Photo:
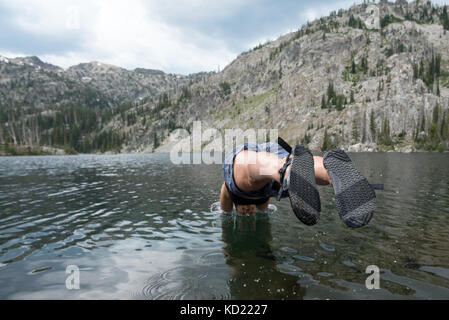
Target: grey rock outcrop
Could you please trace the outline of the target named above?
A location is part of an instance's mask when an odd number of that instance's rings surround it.
[[[96,62],[78,65],[65,70],[32,59],[0,59],[0,107],[9,108],[19,105],[47,108],[51,104],[63,105],[72,101],[94,107],[115,107],[128,101],[136,105],[126,110],[126,114],[136,114],[137,120],[131,124],[123,124],[123,115],[115,114],[102,128],[127,133],[127,140],[122,147],[122,152],[135,152],[168,151],[170,132],[179,127],[191,131],[193,123],[200,120],[204,129],[211,127],[223,132],[227,129],[278,129],[280,135],[292,143],[305,143],[314,151],[322,150],[323,146],[338,146],[350,151],[385,151],[392,150],[407,152],[416,150],[416,142],[432,137],[439,140],[443,148],[449,148],[443,119],[449,119],[449,34],[440,21],[443,9],[423,1],[410,2],[399,0],[393,3],[387,1],[357,5],[308,23],[296,32],[290,33],[241,54],[221,72],[198,73],[187,76],[171,75],[155,70],[136,69],[132,71]]]

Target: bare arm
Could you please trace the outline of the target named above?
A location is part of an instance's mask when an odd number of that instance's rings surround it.
[[[225,183],[223,183],[220,193],[220,204],[221,210],[225,211],[226,212],[232,212],[233,208],[233,203],[231,199],[227,189],[225,185]]]

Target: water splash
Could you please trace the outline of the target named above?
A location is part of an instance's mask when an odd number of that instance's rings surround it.
[[[212,213],[220,214],[222,213],[226,213],[221,209],[220,202],[214,202],[210,207],[211,214]],[[268,209],[266,209],[262,211],[257,211],[257,213],[261,213],[271,215],[277,212],[278,208],[273,204],[269,204],[267,208]],[[234,207],[232,213],[237,214],[238,214]]]

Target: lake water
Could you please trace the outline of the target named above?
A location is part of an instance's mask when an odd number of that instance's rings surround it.
[[[358,167],[372,183],[385,183],[385,191],[377,192],[377,212],[367,227],[353,230],[345,226],[338,216],[331,187],[318,187],[322,200],[321,220],[315,227],[304,226],[292,213],[288,199],[273,202],[268,211],[249,217],[220,213],[217,204],[222,179],[220,165],[173,165],[167,155],[125,155],[103,156],[91,155],[56,157],[14,157],[0,158],[0,299],[449,299],[449,154],[427,154],[362,153],[350,155]],[[367,277],[366,268],[371,265],[380,267],[380,290],[368,290],[365,285]],[[65,271],[71,264],[79,268],[80,290],[67,290],[66,280],[74,275]]]

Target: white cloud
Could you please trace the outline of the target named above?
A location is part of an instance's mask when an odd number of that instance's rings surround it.
[[[274,4],[257,0],[226,0],[220,1],[204,0],[31,0],[0,0],[0,8],[6,8],[8,12],[7,17],[0,17],[11,21],[17,39],[7,39],[17,44],[20,38],[21,46],[8,46],[3,43],[1,54],[5,56],[24,55],[38,55],[44,60],[65,68],[82,62],[99,61],[131,69],[138,67],[157,69],[174,73],[186,73],[215,70],[219,65],[223,68],[242,51],[291,31],[296,30],[304,23],[326,15],[341,8],[347,8],[363,0],[340,0],[326,3],[310,0],[295,4],[298,11],[285,11],[282,2]],[[279,6],[277,15],[267,11],[260,13],[261,9]],[[265,31],[254,32],[254,25]],[[245,16],[252,22],[245,25]],[[446,0],[436,0],[435,3],[444,3]],[[249,36],[242,30],[251,31]]]
[[[200,69],[208,70],[220,63],[224,63],[223,59],[229,59],[234,54],[227,50],[225,44],[213,38],[209,38],[203,34],[186,34],[175,26],[167,25],[151,12],[149,8],[140,1],[135,1],[131,7],[125,2],[116,0],[100,6],[94,28],[95,42],[90,44],[91,50],[99,55],[104,61],[119,65],[138,66],[146,66],[169,71],[176,70],[183,70],[190,72]],[[204,43],[204,47],[197,46],[197,42]],[[196,38],[196,42],[189,41]]]
[[[82,62],[95,60],[129,68],[143,67],[163,70],[167,72],[178,72],[185,73],[214,70],[219,65],[223,66],[230,62],[238,54],[228,49],[225,42],[210,36],[205,32],[201,33],[193,29],[183,30],[175,25],[165,23],[162,17],[157,15],[159,8],[156,1],[133,0],[81,1],[65,1],[49,0],[45,1],[29,0],[17,0],[6,5],[17,14],[15,22],[22,30],[44,37],[60,36],[66,34],[75,33],[82,34],[84,41],[80,50],[67,52],[63,54],[45,54],[41,56],[43,60],[65,67]],[[210,3],[202,0],[197,0],[190,3],[183,0],[174,6],[172,1],[172,9],[176,10],[180,6],[184,6],[184,10],[193,9],[198,18],[207,11],[215,9]],[[231,14],[224,11],[220,15]],[[170,9],[166,4],[165,9]],[[201,7],[206,4],[206,8]]]
[[[340,9],[347,9],[353,5],[358,4],[362,2],[362,0],[341,0],[339,1],[335,1],[331,4],[322,4],[314,3],[313,6],[310,6],[302,12],[300,14],[300,18],[304,19],[306,23],[307,21],[311,22],[316,19],[329,15],[332,11],[336,11],[336,12]]]

